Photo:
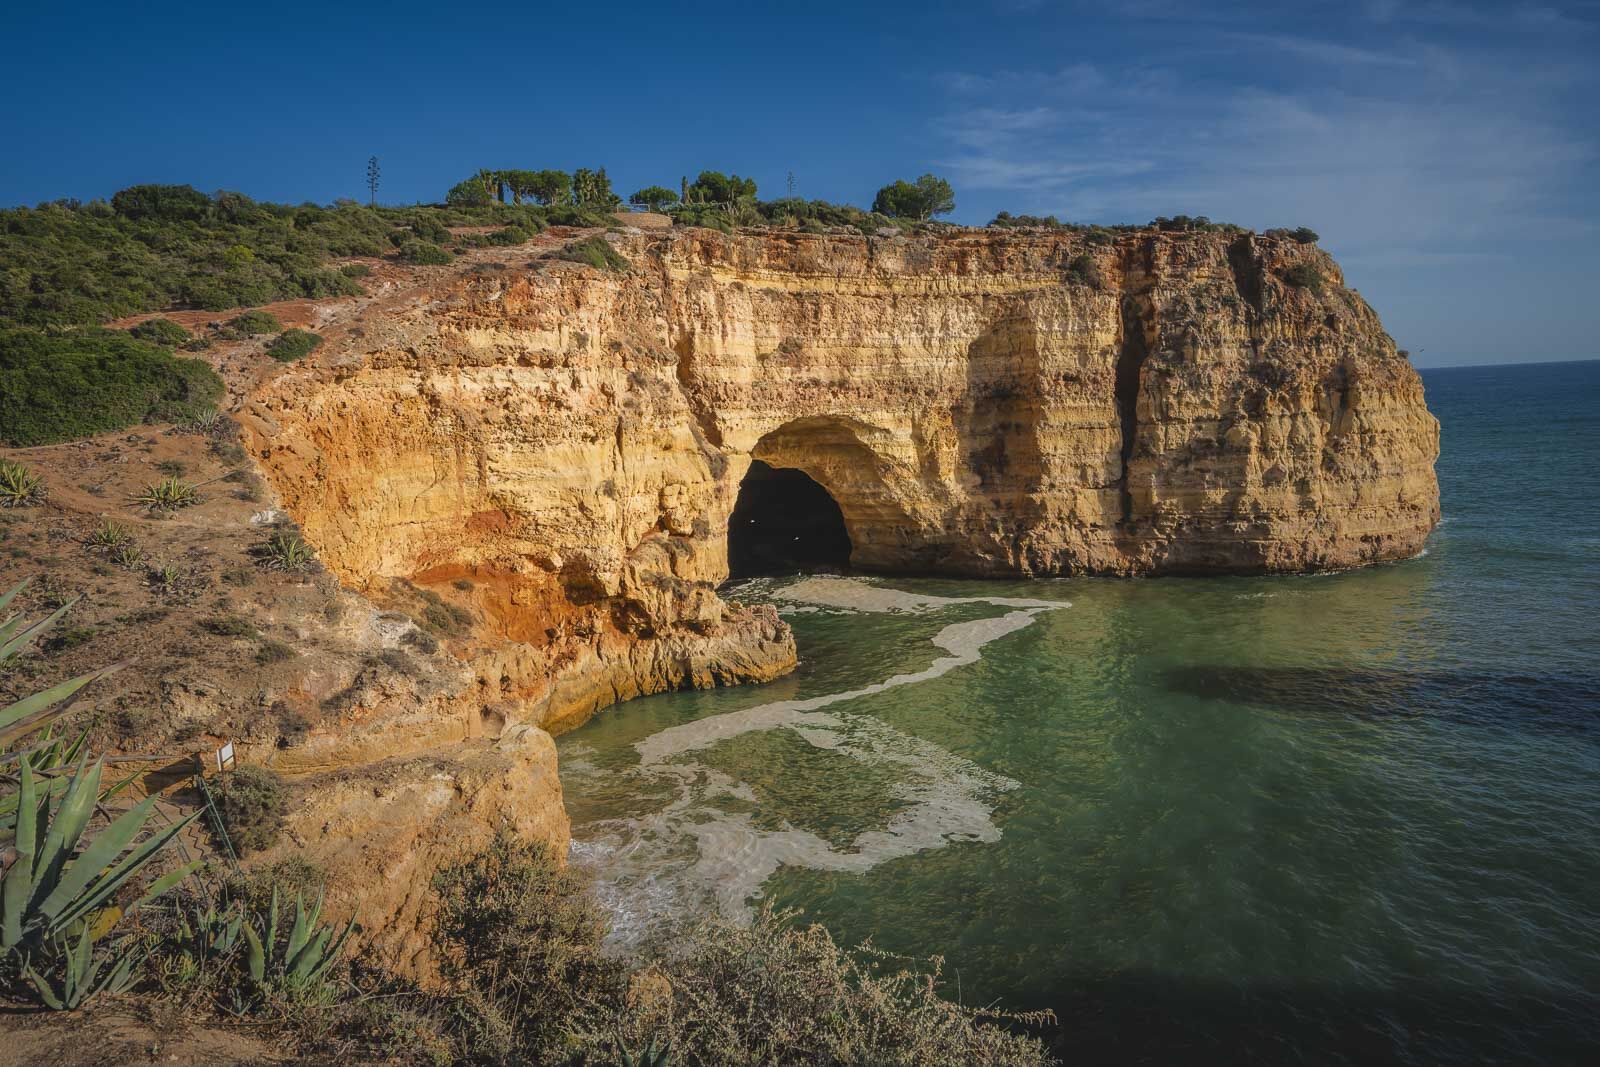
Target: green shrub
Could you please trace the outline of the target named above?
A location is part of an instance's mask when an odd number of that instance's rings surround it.
[[[511,246],[523,244],[532,239],[533,233],[519,226],[509,226],[486,235],[485,243],[497,246]]]
[[[204,632],[223,637],[249,639],[253,640],[259,637],[259,631],[255,625],[245,618],[235,615],[219,615],[201,621],[197,626]]]
[[[14,507],[25,506],[37,503],[44,498],[43,477],[21,464],[8,459],[0,459],[0,507]]]
[[[1104,287],[1104,279],[1094,258],[1087,254],[1077,254],[1069,263],[1065,272],[1069,281],[1097,290]]]
[[[253,310],[234,317],[226,323],[223,332],[231,336],[241,338],[280,333],[284,328],[280,320],[273,313],[257,310]]]
[[[114,194],[111,203],[112,211],[129,219],[159,219],[169,221],[197,220],[203,217],[211,207],[211,198],[188,185],[145,184],[126,188]]]
[[[568,261],[583,263],[603,271],[627,271],[632,264],[602,236],[596,235],[569,244],[555,254],[556,258]]]
[[[281,777],[274,771],[256,764],[242,764],[230,773],[220,791],[220,813],[225,830],[236,851],[242,855],[271,848],[278,840],[287,808],[287,790]]]
[[[1320,235],[1315,231],[1306,227],[1299,227],[1294,229],[1276,228],[1265,230],[1263,235],[1267,237],[1290,240],[1300,244],[1316,244],[1320,239]]]
[[[1281,277],[1285,283],[1293,287],[1306,289],[1319,296],[1324,292],[1324,280],[1321,273],[1314,264],[1302,261],[1283,271]]]
[[[281,362],[291,362],[307,355],[321,343],[322,339],[318,334],[298,329],[288,329],[268,345],[266,349],[267,354]]]
[[[371,269],[370,265],[363,263],[347,264],[339,268],[339,272],[343,275],[350,278],[360,278],[369,276],[371,273]]]
[[[1157,217],[1147,225],[1152,228],[1165,232],[1228,233],[1239,233],[1244,232],[1241,227],[1233,224],[1212,222],[1207,216],[1195,216],[1180,215],[1171,217]]]
[[[214,408],[224,393],[223,381],[205,361],[178,357],[120,331],[86,328],[51,335],[28,329],[0,330],[0,442],[12,447],[54,443],[119,429],[142,422],[184,421]]]
[[[264,666],[285,661],[295,657],[295,651],[289,644],[273,639],[266,639],[261,642],[255,657],[256,664]]]
[[[112,200],[117,211],[102,203],[64,203],[0,210],[0,295],[0,323],[61,326],[103,322],[111,318],[179,305],[219,310],[292,298],[355,294],[361,291],[353,280],[323,266],[330,257],[381,254],[386,234],[395,227],[394,212],[345,204],[334,208],[261,204],[231,192],[209,197],[184,187],[143,187],[125,190]]]
[[[436,245],[425,241],[413,240],[400,246],[400,257],[407,262],[416,265],[439,265],[448,264],[453,258],[450,253]]]
[[[416,212],[407,217],[407,221],[409,230],[414,239],[439,244],[446,244],[453,238],[448,227],[430,213]],[[402,236],[404,241],[404,231],[398,231]]]
[[[180,324],[164,318],[154,318],[135,325],[128,331],[131,336],[164,347],[177,347],[192,339],[191,333]]]
[[[611,225],[615,221],[610,214],[568,204],[556,204],[544,210],[544,219],[548,225],[553,226],[584,227],[584,228]]]

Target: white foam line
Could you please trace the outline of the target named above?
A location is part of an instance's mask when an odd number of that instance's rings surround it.
[[[979,661],[981,646],[1030,625],[1035,614],[1045,608],[1012,611],[1003,616],[947,625],[931,640],[934,645],[951,653],[919,672],[898,675],[863,687],[801,700],[786,700],[690,722],[661,731],[634,744],[644,765],[656,764],[674,756],[753,731],[808,725],[837,728],[841,723],[833,716],[809,714],[818,708],[875,694],[897,687],[932,680],[958,667]]]
[[[661,915],[710,897],[726,916],[747,917],[746,903],[782,865],[860,874],[885,861],[963,840],[989,842],[1000,839],[989,799],[1020,784],[869,716],[823,712],[823,707],[934,679],[980,659],[982,646],[1030,625],[1038,613],[1068,606],[1062,601],[975,597],[945,598],[906,593],[849,579],[812,578],[764,594],[790,600],[865,611],[924,611],[958,604],[987,603],[1014,609],[1001,616],[946,625],[931,641],[947,653],[923,670],[894,676],[866,686],[802,700],[784,700],[670,727],[635,743],[642,774],[676,780],[678,794],[656,813],[590,826],[591,845],[574,844],[574,858],[610,869],[598,888],[614,912],[613,939],[625,943],[643,934]],[[748,813],[732,814],[704,801],[721,794],[755,803],[754,790],[725,773],[688,761],[666,762],[746,733],[789,728],[810,745],[873,765],[891,765],[910,773],[889,790],[907,804],[882,827],[858,833],[847,849],[838,849],[816,833],[796,828],[761,830]],[[694,860],[685,862],[682,845],[693,841]]]
[[[871,612],[919,612],[962,604],[985,603],[1003,607],[1028,608],[1047,610],[1071,606],[1065,601],[999,597],[944,597],[913,593],[868,583],[859,579],[817,576],[808,578],[784,587],[762,591],[767,595],[779,600]]]

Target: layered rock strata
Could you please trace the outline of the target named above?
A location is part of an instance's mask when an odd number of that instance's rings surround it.
[[[1314,246],[1250,234],[960,231],[906,238],[682,229],[608,235],[632,267],[615,273],[550,258],[492,264],[371,309],[314,357],[261,387],[240,412],[248,443],[307,539],[345,584],[381,602],[421,591],[438,608],[475,622],[454,643],[464,678],[451,696],[389,716],[378,706],[310,747],[328,767],[407,757],[525,727],[559,732],[612,702],[665,689],[772,679],[795,663],[793,637],[771,608],[727,604],[715,590],[727,574],[728,520],[751,460],[807,472],[838,501],[859,568],[976,575],[1255,573],[1339,568],[1415,555],[1438,519],[1437,424],[1425,407],[1420,379],[1330,257]]]

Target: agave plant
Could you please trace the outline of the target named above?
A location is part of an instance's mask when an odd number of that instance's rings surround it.
[[[135,544],[128,542],[117,546],[111,549],[110,556],[112,562],[127,569],[132,569],[140,565],[144,559],[143,551]]]
[[[107,519],[93,532],[87,537],[85,543],[91,547],[112,550],[131,543],[131,533],[126,525]]]
[[[199,813],[138,840],[152,812],[156,798],[149,797],[96,832],[87,829],[96,809],[121,787],[102,789],[103,763],[88,766],[83,734],[75,740],[54,736],[54,720],[66,711],[70,698],[90,682],[119,668],[110,667],[84,675],[0,708],[0,768],[17,762],[16,789],[0,793],[0,840],[9,840],[13,860],[0,873],[0,957],[18,956],[18,967],[47,1007],[71,1010],[101,992],[126,988],[144,957],[125,940],[105,951],[95,946],[124,912],[111,903],[113,896]],[[70,602],[30,626],[14,613],[0,622],[0,663],[17,654],[72,607]],[[156,880],[132,908],[164,894],[195,869],[198,864],[182,867]],[[10,742],[42,729],[45,733],[23,752],[5,755]],[[27,586],[26,581],[0,596],[1,614]],[[71,762],[75,765],[68,776],[48,772]],[[59,985],[46,975],[60,973]]]
[[[204,436],[210,436],[214,434],[225,425],[225,417],[220,411],[212,410],[199,413],[179,424],[179,428],[187,432]]]
[[[353,920],[335,935],[333,926],[320,926],[321,894],[310,911],[306,910],[302,894],[296,896],[294,921],[280,952],[279,943],[279,892],[274,885],[263,931],[257,931],[253,924],[244,924],[243,931],[247,942],[246,963],[251,978],[259,989],[280,988],[293,992],[303,992],[316,985],[337,958],[354,928]]]
[[[42,477],[25,466],[8,459],[0,459],[0,506],[15,507],[37,503],[44,495]]]
[[[102,760],[88,767],[82,754],[61,800],[53,812],[48,790],[42,796],[28,754],[20,757],[19,787],[14,826],[15,861],[0,877],[0,951],[33,951],[102,919],[114,894],[200,813],[194,812],[135,843],[153,811],[157,798],[151,795],[94,834],[85,834],[101,796]],[[187,864],[156,880],[134,908],[163,894],[198,866]]]
[[[146,576],[147,584],[158,593],[165,595],[173,595],[180,591],[184,576],[182,569],[172,563],[151,565],[148,569]]]
[[[24,974],[44,1004],[54,1010],[75,1010],[102,992],[121,993],[133,983],[146,954],[142,948],[124,939],[107,952],[96,952],[91,926],[84,924],[75,944],[69,948],[63,940],[57,939],[54,944],[56,958],[62,975],[59,987],[33,967],[31,959],[24,967]]]
[[[83,753],[89,732],[81,729],[75,736],[55,734],[55,725],[50,725],[29,747],[28,754],[36,772],[49,771],[75,764]],[[20,795],[16,792],[0,793],[0,842],[9,842],[14,836],[14,815],[19,805]],[[70,777],[62,775],[46,776],[41,775],[40,790],[52,798],[63,794],[70,783]],[[16,757],[0,754],[0,771]],[[134,779],[130,778],[107,791],[107,797]]]
[[[168,511],[193,505],[199,502],[199,495],[195,486],[172,474],[146,487],[136,501],[152,511]]]
[[[83,687],[120,669],[120,665],[112,665],[63,682],[44,691],[30,695],[0,709],[0,753],[13,741],[46,726],[65,712],[69,701]],[[13,601],[30,583],[32,579],[25,579],[0,597],[0,663],[7,661],[26,648],[52,626],[72,607],[76,600],[70,600],[45,617],[30,624],[25,623],[20,613],[5,614]]]
[[[294,532],[280,530],[272,534],[269,538],[257,551],[257,555],[263,565],[270,569],[288,572],[304,571],[314,561],[314,554],[309,546]]]
[[[244,927],[243,909],[235,904],[219,911],[215,901],[208,898],[204,902],[194,901],[187,909],[180,907],[177,912],[177,931],[171,942],[173,959],[167,964],[171,973],[180,980],[187,981],[199,974],[211,963],[228,959],[242,943],[241,933]]]

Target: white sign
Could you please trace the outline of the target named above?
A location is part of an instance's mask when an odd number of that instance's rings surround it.
[[[216,760],[219,773],[233,766],[235,762],[235,753],[233,741],[228,741],[216,751]]]

